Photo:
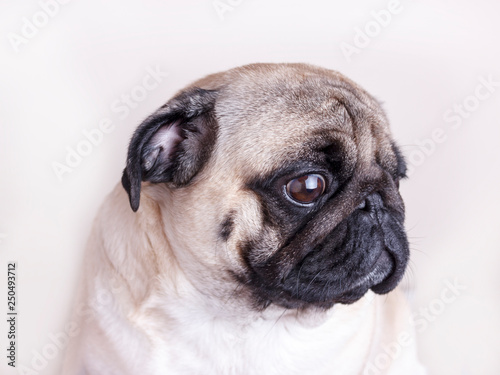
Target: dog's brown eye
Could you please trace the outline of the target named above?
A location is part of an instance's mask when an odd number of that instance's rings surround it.
[[[287,183],[286,188],[286,192],[290,198],[299,203],[307,204],[312,202],[320,196],[322,195],[325,189],[325,181],[323,177],[319,175],[315,174],[308,174],[292,180]]]

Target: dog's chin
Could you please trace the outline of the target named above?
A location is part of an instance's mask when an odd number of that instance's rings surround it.
[[[372,289],[373,291],[384,290],[392,285],[390,281],[394,268],[394,260],[385,249],[380,255],[374,265],[372,270],[364,276],[360,278],[353,283],[350,288],[352,289],[356,289],[360,287],[364,290]]]

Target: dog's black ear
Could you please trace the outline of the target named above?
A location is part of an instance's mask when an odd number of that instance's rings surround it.
[[[171,182],[174,186],[182,186],[188,183],[202,167],[210,155],[217,135],[217,124],[213,111],[218,91],[193,88],[179,94],[146,119],[136,130],[129,145],[126,167],[123,172],[122,184],[129,196],[129,200],[133,211],[137,211],[140,201],[141,181],[149,181],[155,183]]]

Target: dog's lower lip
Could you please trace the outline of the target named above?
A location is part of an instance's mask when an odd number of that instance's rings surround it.
[[[394,266],[392,258],[387,250],[383,250],[375,262],[371,270],[368,274],[364,276],[350,287],[350,290],[354,289],[363,285],[367,283],[367,282],[375,286],[383,282],[392,271]]]
[[[393,289],[391,280],[393,278],[392,275],[396,266],[395,260],[391,254],[386,250],[384,250],[376,262],[374,271],[377,270],[381,270],[384,276],[379,279],[371,288],[375,293],[382,294],[386,293]],[[387,268],[383,271],[380,269]]]
[[[395,264],[394,265],[394,260],[390,254],[387,250],[384,250],[376,262],[375,266],[375,270],[376,272],[380,272],[381,275],[383,275],[381,281],[387,277],[389,275],[390,275],[394,268]]]

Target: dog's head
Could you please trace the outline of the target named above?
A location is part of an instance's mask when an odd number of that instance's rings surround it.
[[[350,303],[359,299],[370,289],[377,293],[388,293],[402,278],[409,256],[408,244],[404,228],[404,206],[398,190],[399,181],[405,174],[405,163],[389,132],[387,120],[378,102],[352,81],[335,72],[303,64],[254,64],[206,77],[181,92],[143,122],[132,138],[122,182],[128,193],[133,211],[138,210],[142,183],[143,188],[156,189],[153,195],[169,216],[165,229],[182,262],[197,263],[197,270],[211,269],[211,277],[239,282],[252,298],[255,305],[262,308],[272,303],[289,308],[314,306],[329,308],[335,303]]]

